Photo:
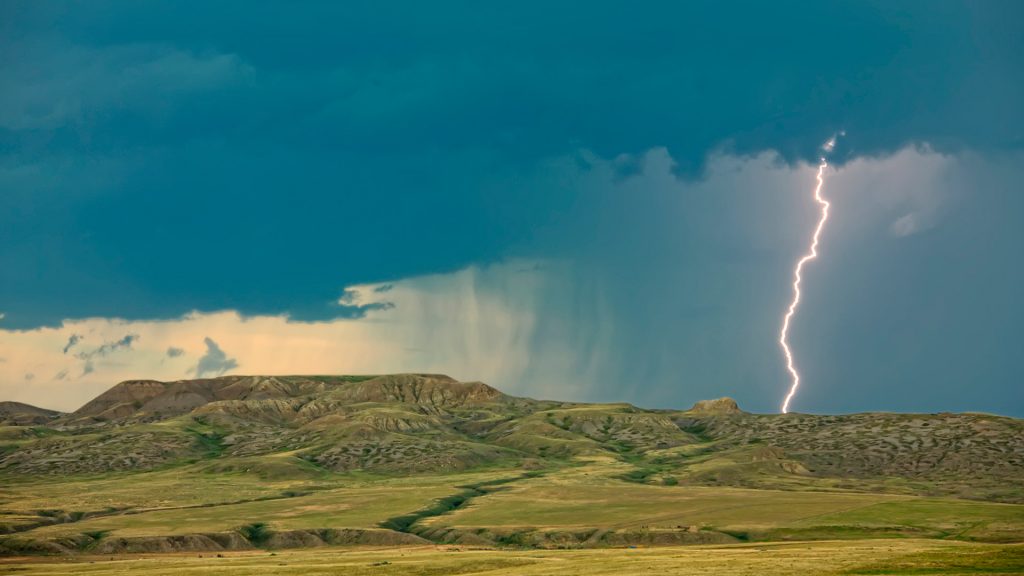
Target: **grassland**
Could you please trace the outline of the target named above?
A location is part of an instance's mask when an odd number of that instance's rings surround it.
[[[75,543],[84,553],[120,539],[139,539],[143,550],[187,549],[195,544],[158,545],[153,542],[173,536],[232,533],[256,524],[270,534],[337,529],[387,532],[395,518],[413,515],[400,529],[426,541],[472,545],[545,548],[873,538],[926,538],[989,542],[1024,542],[1024,505],[838,490],[798,491],[645,484],[622,479],[632,465],[611,457],[590,457],[526,475],[521,471],[501,468],[448,474],[393,477],[365,474],[329,474],[315,478],[267,481],[255,473],[205,473],[200,466],[165,471],[7,484],[0,491],[0,504],[8,521],[37,518],[40,512],[66,514],[63,522],[39,526],[7,538],[55,542],[90,536]],[[285,548],[308,541],[292,536],[268,547]]]
[[[1024,545],[982,545],[920,540],[831,541],[809,543],[584,550],[488,550],[453,547],[407,547],[384,549],[324,549],[274,552],[239,552],[216,555],[168,555],[144,557],[78,557],[71,559],[0,559],[0,573],[33,576],[59,576],[68,575],[109,576],[144,573],[153,576],[189,576],[194,574],[232,576],[252,574],[313,576],[343,574],[350,576],[430,576],[449,575],[528,576],[552,575],[567,576],[635,574],[751,576],[828,575],[938,575],[951,576],[971,574],[1014,575],[1024,573]]]
[[[954,538],[983,541],[1011,542],[1024,540],[1024,505],[846,491],[793,491],[695,486],[663,486],[621,482],[618,472],[622,465],[614,460],[594,459],[580,466],[521,481],[473,500],[470,504],[451,513],[427,519],[422,524],[434,530],[445,529],[468,533],[531,533],[535,543],[538,535],[564,533],[587,535],[583,542],[594,543],[609,530],[651,536],[683,530],[690,535],[717,531],[744,541],[841,538],[903,537]]]
[[[977,414],[941,415],[760,416],[744,413],[728,398],[704,403],[688,411],[645,410],[625,404],[579,404],[508,397],[482,383],[464,383],[432,374],[388,377],[231,377],[170,383],[136,381],[120,384],[73,414],[58,415],[10,405],[0,439],[0,556],[65,555],[70,560],[2,560],[0,570],[34,573],[162,571],[137,554],[170,554],[166,573],[185,574],[202,569],[227,574],[274,570],[278,573],[450,573],[593,574],[641,571],[747,573],[952,573],[989,566],[995,574],[1020,561],[1024,530],[1024,428],[1019,420]]]
[[[26,483],[1,489],[0,496],[5,503],[21,506],[21,514],[44,508],[77,511],[100,510],[100,514],[74,522],[36,528],[31,534],[40,537],[64,536],[72,533],[101,531],[118,536],[156,536],[229,530],[248,523],[262,522],[282,530],[334,527],[373,528],[388,518],[412,511],[459,490],[458,485],[476,480],[485,481],[494,478],[497,472],[409,478],[336,477],[313,481],[306,480],[267,482],[254,475],[242,473],[222,474],[171,470],[132,477],[124,474],[117,478],[82,479],[38,485]],[[119,504],[119,510],[105,511],[104,507],[113,503]]]

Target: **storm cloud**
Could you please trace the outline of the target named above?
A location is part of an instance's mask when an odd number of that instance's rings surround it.
[[[1020,188],[1024,129],[1024,3],[1013,1],[868,2],[731,5],[711,2],[466,4],[459,6],[401,2],[386,11],[372,4],[313,2],[294,9],[251,3],[108,2],[102,6],[9,1],[0,5],[0,51],[18,56],[0,60],[0,269],[17,271],[0,283],[6,377],[83,371],[74,388],[99,392],[111,377],[214,375],[237,369],[459,370],[508,390],[551,397],[683,406],[704,397],[732,394],[751,410],[774,410],[784,375],[776,343],[780,306],[788,300],[792,262],[803,251],[814,215],[807,194],[822,141],[845,129],[832,158],[827,191],[836,206],[791,337],[810,383],[796,403],[797,410],[965,409],[1024,412],[1024,393],[1015,382],[1024,275],[1014,246],[1024,245]],[[118,345],[127,329],[146,338]],[[190,360],[167,361],[180,344]],[[86,341],[60,353],[77,333]],[[31,342],[17,358],[6,350]]]
[[[1024,41],[1014,25],[1024,18],[1021,2],[950,3],[877,2],[745,5],[740,19],[733,8],[713,3],[581,4],[520,3],[455,10],[410,1],[391,11],[319,2],[289,12],[249,3],[181,4],[113,2],[104,11],[76,5],[7,2],[4,13],[17,35],[4,35],[3,50],[20,56],[1,63],[0,184],[8,192],[0,202],[0,267],[23,271],[0,286],[9,327],[28,328],[81,317],[172,318],[188,312],[235,309],[244,314],[284,313],[302,321],[356,316],[366,312],[335,304],[340,287],[447,271],[511,257],[556,258],[557,247],[537,242],[537,233],[559,222],[569,208],[588,201],[587,192],[553,182],[529,188],[515,186],[548,163],[584,150],[614,164],[618,179],[636,177],[645,153],[662,146],[673,159],[672,175],[693,179],[703,176],[709,156],[722,151],[742,156],[774,150],[785,163],[813,160],[822,141],[841,128],[848,132],[834,160],[883,156],[916,142],[929,142],[938,152],[1021,149]],[[272,222],[302,222],[301,232],[266,234]],[[210,226],[193,207],[228,216]],[[73,299],[60,286],[76,286]]]

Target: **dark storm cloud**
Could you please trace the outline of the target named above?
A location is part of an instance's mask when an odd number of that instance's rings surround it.
[[[183,355],[186,352],[181,348],[173,347],[169,347],[166,351],[166,356],[170,358],[175,358]]]
[[[6,327],[19,330],[81,317],[178,318],[191,311],[238,310],[241,315],[286,314],[296,322],[358,317],[392,305],[341,294],[342,287],[385,282],[511,258],[569,263],[566,293],[539,299],[534,347],[571,340],[576,347],[555,361],[582,369],[593,359],[591,398],[674,406],[733,391],[752,409],[773,410],[784,375],[775,344],[779,307],[789,296],[790,267],[807,240],[806,181],[723,180],[704,189],[717,151],[731,152],[757,167],[761,150],[778,150],[780,163],[814,159],[823,140],[841,128],[847,131],[834,159],[837,166],[926,141],[939,152],[985,160],[927,183],[927,190],[951,187],[975,194],[942,220],[927,211],[900,209],[854,231],[864,194],[889,184],[869,179],[840,200],[794,336],[811,383],[796,405],[838,410],[879,408],[1024,410],[1016,375],[1023,274],[1014,248],[1022,244],[1019,155],[1024,143],[1024,2],[731,2],[641,3],[398,3],[309,3],[296,10],[264,3],[96,2],[84,4],[0,2],[0,55],[0,110],[0,269],[18,271],[0,283]],[[207,338],[207,351],[191,372],[211,376],[239,365]],[[558,265],[531,271],[547,283]],[[889,193],[916,185],[908,174]]]
[[[740,161],[726,158],[711,162],[709,178],[697,184],[672,179],[670,160],[659,152],[647,155],[642,173],[623,181],[612,162],[592,162],[586,171],[558,178],[587,191],[592,201],[578,205],[566,229],[553,230],[547,243],[565,243],[564,252],[574,256],[565,281],[547,275],[548,292],[538,299],[529,373],[513,382],[548,383],[528,395],[539,395],[577,381],[588,387],[577,399],[632,402],[649,407],[689,407],[695,400],[730,395],[753,412],[776,412],[788,382],[777,338],[783,311],[792,296],[792,265],[805,249],[818,214],[810,197],[814,169],[784,170],[769,158]],[[924,151],[906,151],[884,160],[853,163],[826,181],[833,211],[820,245],[821,257],[806,267],[802,303],[790,334],[803,382],[793,407],[807,412],[974,410],[1019,416],[1024,413],[1024,389],[1017,385],[1019,329],[1024,323],[1024,267],[1017,255],[1024,241],[1023,155],[943,157]],[[940,213],[927,229],[905,236],[891,226],[906,214]],[[557,370],[568,363],[569,376]]]
[[[200,358],[196,366],[189,371],[199,378],[210,375],[215,376],[223,375],[226,371],[239,367],[237,361],[233,358],[229,358],[216,342],[207,336],[204,341],[208,351]]]
[[[0,201],[0,266],[22,272],[0,287],[10,326],[24,328],[82,316],[169,318],[193,310],[237,309],[244,314],[286,313],[303,320],[360,314],[335,304],[340,287],[453,269],[517,252],[549,257],[552,248],[531,242],[538,228],[551,225],[585,196],[558,186],[509,192],[538,163],[585,148],[618,162],[619,177],[635,176],[644,150],[665,145],[676,162],[676,174],[698,175],[709,151],[723,146],[741,153],[773,148],[789,159],[813,157],[823,138],[845,127],[844,154],[873,156],[924,139],[945,150],[1021,147],[1021,37],[1015,29],[1024,9],[1020,3],[749,3],[739,6],[694,2],[584,4],[444,5],[410,2],[386,11],[373,3],[314,3],[295,10],[257,3],[195,4],[110,2],[86,5],[7,2],[0,50],[19,57],[0,61],[0,183],[7,192]]]
[[[365,317],[368,312],[375,311],[380,311],[393,309],[396,305],[392,302],[385,301],[383,302],[377,302],[355,305],[338,305],[338,312],[332,315],[333,317],[355,319]],[[296,320],[303,320],[292,315],[291,319]]]

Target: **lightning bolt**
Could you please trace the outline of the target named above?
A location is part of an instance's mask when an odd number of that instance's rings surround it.
[[[790,402],[799,388],[800,376],[796,368],[791,350],[788,343],[788,334],[791,321],[800,303],[802,274],[803,268],[806,263],[817,258],[818,254],[817,250],[820,236],[828,219],[830,203],[820,195],[824,184],[824,171],[828,165],[824,155],[820,160],[817,173],[817,185],[814,192],[814,199],[821,207],[821,215],[814,233],[808,253],[799,259],[794,269],[793,296],[783,320],[779,341],[786,360],[786,367],[792,378],[792,384],[782,404],[781,413],[788,413]],[[832,137],[823,147],[824,152],[831,152],[835,145],[836,137]]]

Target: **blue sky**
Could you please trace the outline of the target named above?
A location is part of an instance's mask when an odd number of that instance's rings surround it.
[[[804,302],[793,329],[793,344],[806,382],[793,408],[817,412],[979,410],[1024,415],[1019,368],[1024,200],[1018,183],[1024,171],[1024,10],[1019,2],[686,3],[308,3],[287,7],[274,3],[5,2],[0,8],[0,368],[3,396],[67,408],[125,377],[177,378],[218,373],[435,370],[487,381],[513,393],[578,400],[621,400],[666,408],[728,393],[752,410],[774,411],[787,384],[776,338],[792,270],[814,226],[813,166],[823,140],[844,129],[828,178],[836,207],[817,262],[807,271]]]

